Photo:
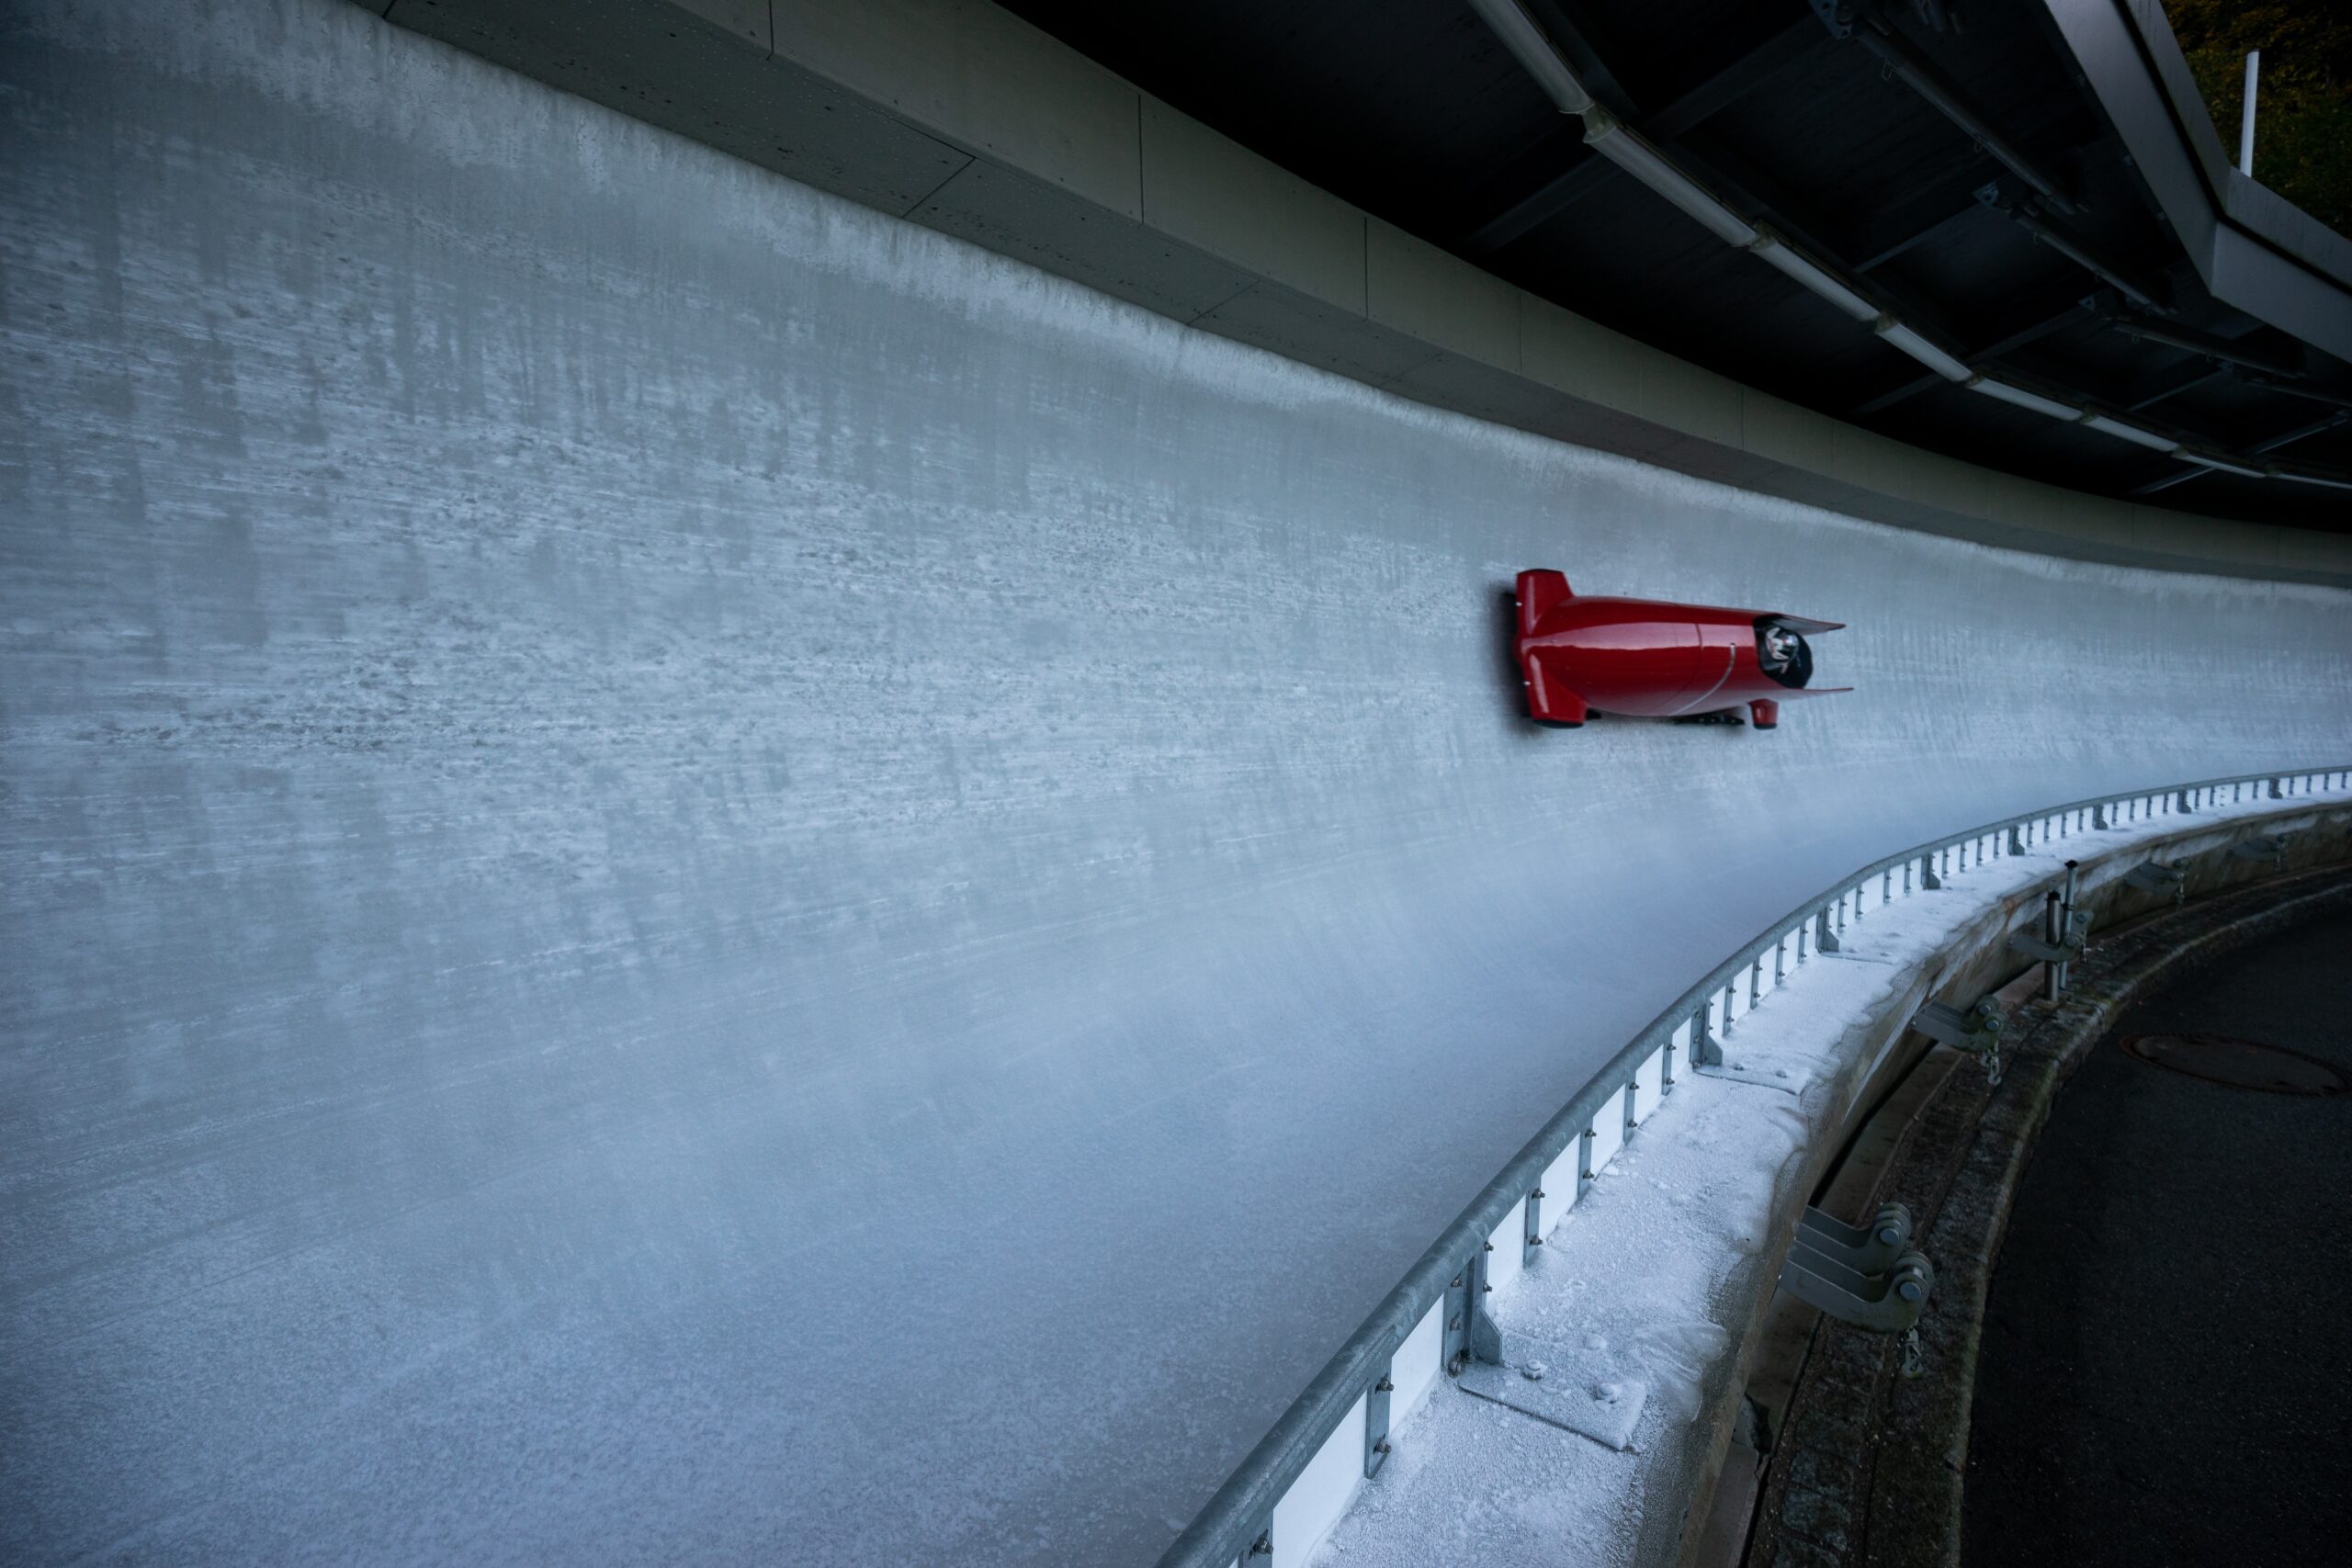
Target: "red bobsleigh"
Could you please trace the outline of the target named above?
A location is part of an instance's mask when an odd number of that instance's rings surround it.
[[[1758,611],[1622,598],[1577,597],[1562,572],[1536,569],[1518,574],[1516,655],[1522,672],[1529,714],[1538,723],[1566,728],[1580,726],[1591,711],[1642,716],[1688,717],[1748,707],[1759,729],[1775,728],[1781,700],[1849,691],[1852,688],[1807,689],[1814,662],[1804,636],[1839,629],[1840,624]]]

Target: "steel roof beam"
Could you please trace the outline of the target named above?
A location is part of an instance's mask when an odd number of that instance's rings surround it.
[[[1474,0],[1474,5],[1516,57],[1536,56],[1529,68],[1563,109],[1578,104],[1587,143],[1725,243],[1775,267],[1807,292],[1871,329],[1883,343],[1919,363],[1944,381],[2044,417],[2217,469],[2352,490],[2352,474],[2253,465],[2249,457],[2190,443],[2200,438],[2119,417],[2108,400],[2089,400],[2064,388],[2047,395],[2004,375],[1990,375],[1935,340],[1950,332],[1922,332],[1929,315],[1920,304],[1890,310],[1881,289],[1859,290],[1855,272],[1784,216],[1798,204],[1778,194],[1778,182],[1758,171],[1739,172],[1745,161],[1734,148],[1723,148],[1709,170],[1688,141],[1670,156],[1593,97],[1542,28],[1533,24],[1522,0]],[[2029,328],[2036,335],[2066,324],[2085,300]],[[2135,279],[2111,277],[2117,289],[2153,302]],[[2045,199],[2062,203],[2065,198],[2045,191]]]
[[[2141,389],[2130,395],[2121,406],[2128,412],[2138,412],[2216,380],[2230,378],[2229,367],[2199,359],[2190,361],[2186,367],[2176,367],[2170,375],[2161,378],[2152,377],[2143,382]]]
[[[1578,201],[1601,187],[1616,165],[1587,150],[1581,152],[1576,164],[1480,225],[1464,242],[1465,249],[1473,255],[1491,254],[1564,212]]]
[[[1972,364],[1983,369],[1997,359],[2074,324],[2093,306],[2093,299],[2078,299],[1962,356]],[[1911,379],[1855,408],[1857,418],[1883,411],[1912,397],[1947,384],[1943,378],[1929,376]]]
[[[1764,85],[1777,74],[1818,52],[1826,39],[1817,27],[1799,18],[1668,103],[1648,118],[1645,130],[1655,137],[1670,139],[1700,125]]]
[[[1970,94],[1907,39],[1869,0],[1812,0],[1814,9],[1832,38],[1854,40],[1878,58],[1887,71],[2052,205],[2068,213],[2079,210],[2073,182],[2000,132]]]
[[[2027,231],[2039,243],[2063,255],[2143,308],[2167,314],[2173,313],[2169,292],[2163,284],[2098,255],[2084,240],[2064,226],[2052,220],[2036,199],[2006,200],[1996,186],[1982,193],[1981,200]]]
[[[2352,392],[2312,385],[2277,379],[2262,375],[2240,372],[2237,378],[2247,385],[2282,395],[2316,401],[2340,408],[2352,409]]]
[[[1691,130],[1765,84],[1775,75],[1819,50],[1826,38],[1815,25],[1800,19],[1663,106],[1656,114],[1633,120],[1633,129],[1653,141],[1668,141]],[[1604,184],[1616,166],[1608,160],[1585,152],[1569,167],[1492,216],[1470,233],[1464,247],[1473,254],[1491,254],[1562,213]],[[1610,78],[1615,96],[1623,99],[1623,90]],[[1589,41],[1579,40],[1583,53],[1591,54]],[[1606,97],[1595,83],[1594,96]]]
[[[1579,22],[1561,0],[1503,0],[1504,4],[1517,6],[1554,44],[1591,97],[1624,118],[1637,118],[1640,107],[1609,66],[1600,39],[1590,21]],[[1474,8],[1486,9],[1477,0],[1473,0]]]
[[[1980,220],[1983,208],[1975,194],[1991,173],[1983,161],[1972,157],[1957,173],[1857,232],[1852,247],[1857,271],[1868,273],[1924,244],[1931,244]]]
[[[1718,135],[1707,134],[1687,139],[1677,150],[1694,173],[1702,174],[1747,214],[1765,220],[1782,234],[1796,241],[1844,277],[1859,280],[1859,273],[1842,259],[1850,252],[1841,234],[1822,220],[1801,195],[1747,160],[1743,151]],[[1924,299],[1899,279],[1871,277],[1865,290],[1895,307],[1907,321],[1957,342],[1967,342],[1968,334],[1955,329],[1939,303]]]
[[[2168,323],[2154,322],[2120,312],[2109,318],[2108,326],[2125,336],[2182,349],[2206,357],[2275,376],[2300,380],[2307,377],[2301,361],[2266,349]]]
[[[2264,454],[2282,449],[2295,442],[2335,429],[2352,418],[2352,412],[2340,411],[2329,416],[2297,427],[2285,433],[2245,446],[2242,450],[2249,454]],[[2184,463],[2181,467],[2132,490],[2128,494],[2137,497],[2154,494],[2215,470],[2192,463]]]

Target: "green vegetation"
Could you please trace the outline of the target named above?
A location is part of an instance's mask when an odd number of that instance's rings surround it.
[[[2338,232],[2352,236],[2352,0],[2163,0],[2168,17],[2233,162],[2239,143],[2245,53],[2259,49],[2254,177]]]

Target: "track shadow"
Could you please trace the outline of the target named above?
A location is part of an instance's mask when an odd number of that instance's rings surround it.
[[[1527,736],[1540,735],[1544,731],[1527,716],[1524,690],[1514,650],[1517,629],[1517,603],[1514,589],[1504,585],[1491,600],[1490,644],[1497,660],[1497,688],[1502,716]]]

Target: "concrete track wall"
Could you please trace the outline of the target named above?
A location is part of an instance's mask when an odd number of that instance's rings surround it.
[[[1845,514],[1978,542],[2077,558],[2352,586],[2352,535],[2211,517],[2061,488],[1940,456],[1760,392],[1627,337],[1491,275],[1304,181],[1129,84],[988,0],[360,0],[373,14],[791,177],[1015,258],[1186,323],[1434,406]],[[1809,298],[1784,301],[1834,336],[1862,330]],[[1652,220],[1672,227],[1686,221],[1660,204]]]
[[[2352,597],[2334,590],[2051,560],[1862,524],[1444,414],[1209,336],[548,91],[331,0],[14,0],[0,6],[0,1555],[17,1561],[1148,1561],[1462,1201],[1622,1041],[1724,952],[1847,867],[1964,822],[2119,786],[2341,760],[2352,725]],[[1751,604],[1855,623],[1821,643],[1824,680],[1861,689],[1792,708],[1776,735],[1605,721],[1570,736],[1525,728],[1501,649],[1510,572],[1555,563],[1582,589]]]

